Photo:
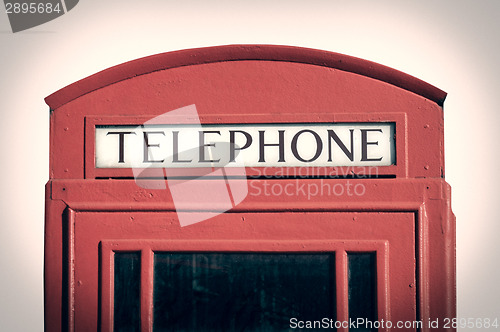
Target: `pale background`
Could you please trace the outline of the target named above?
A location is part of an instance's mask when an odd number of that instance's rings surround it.
[[[48,178],[48,155],[49,111],[42,98],[61,88],[98,71],[126,61],[157,53],[195,47],[242,43],[283,44],[308,47],[338,52],[378,62],[418,77],[448,92],[445,104],[446,177],[453,189],[453,209],[457,217],[457,257],[458,311],[459,317],[500,317],[500,249],[499,176],[498,172],[500,132],[499,125],[500,67],[497,63],[500,49],[500,1],[400,1],[169,1],[83,0],[69,13],[51,22],[24,32],[11,34],[5,12],[0,12],[0,149],[1,153],[0,248],[0,330],[5,331],[41,331],[43,327],[43,269],[44,185]]]

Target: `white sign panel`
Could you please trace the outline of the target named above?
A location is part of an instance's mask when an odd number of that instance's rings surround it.
[[[198,126],[190,125],[99,126],[95,128],[95,164],[97,168],[151,168],[230,167],[302,167],[363,166],[386,166],[395,164],[395,124],[386,122],[371,123],[316,123],[282,124],[214,124]]]

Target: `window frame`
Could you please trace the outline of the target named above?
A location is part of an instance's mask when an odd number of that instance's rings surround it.
[[[215,241],[209,240],[103,240],[100,247],[101,267],[101,332],[113,332],[114,294],[114,252],[141,252],[141,331],[153,331],[153,321],[154,257],[155,252],[177,252],[222,253],[226,252],[251,253],[333,253],[335,258],[335,274],[336,316],[338,321],[348,321],[349,317],[348,308],[348,269],[347,254],[354,252],[376,252],[376,262],[377,319],[387,321],[389,317],[389,240],[365,240],[361,241],[351,240],[255,240],[219,240]]]

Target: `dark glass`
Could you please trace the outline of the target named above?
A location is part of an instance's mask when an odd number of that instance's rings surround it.
[[[348,290],[349,296],[348,300],[349,316],[352,321],[358,318],[363,318],[375,324],[377,319],[377,303],[376,280],[376,253],[371,252],[369,253],[348,253]],[[363,331],[377,331],[377,329],[369,325],[368,326],[356,328],[350,328],[350,330]]]
[[[325,317],[335,319],[335,284],[334,257],[333,253],[309,254],[293,253],[288,254],[252,253],[156,253],[154,261],[154,331],[290,331],[290,319],[294,317],[300,320],[320,320]]]
[[[124,253],[120,252],[116,252],[114,256],[114,331],[127,332],[140,331],[141,320],[140,319],[140,279],[141,263],[140,252],[130,252]]]

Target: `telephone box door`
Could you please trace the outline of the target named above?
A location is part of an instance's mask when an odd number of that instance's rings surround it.
[[[135,331],[225,330],[230,331],[269,329],[279,331],[316,321],[337,326],[339,331],[346,331],[348,322],[355,320],[360,323],[359,331],[389,330],[379,326],[380,322],[414,322],[416,318],[416,284],[415,217],[413,213],[307,212],[271,213],[259,212],[225,213],[208,222],[178,229],[174,212],[74,212],[71,222],[74,232],[75,325],[80,331],[90,330],[119,331],[126,326]]]

